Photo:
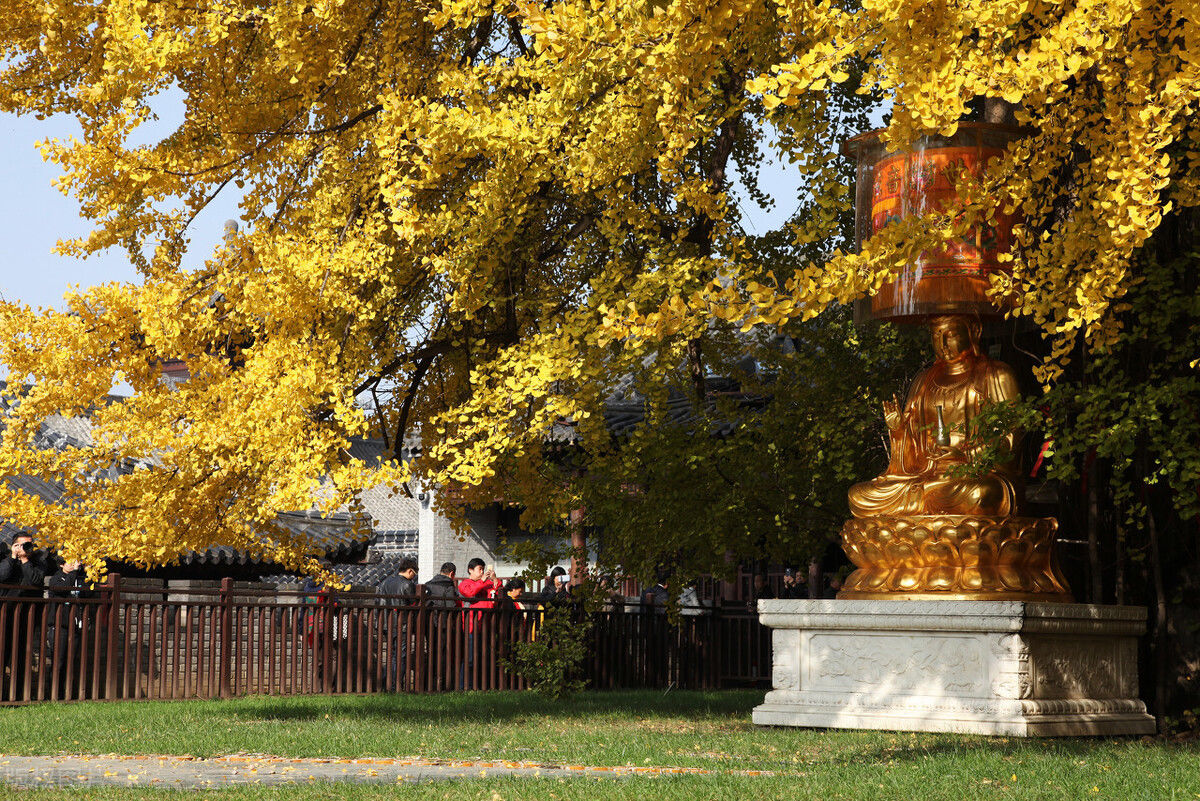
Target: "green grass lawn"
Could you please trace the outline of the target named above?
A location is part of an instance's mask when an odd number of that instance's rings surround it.
[[[1200,749],[1195,745],[1124,739],[1031,740],[948,735],[755,728],[750,722],[750,709],[763,697],[759,691],[718,692],[590,692],[559,703],[521,692],[349,697],[252,697],[221,701],[47,705],[0,709],[0,752],[11,754],[184,754],[210,756],[243,752],[298,757],[408,757],[529,761],[570,764],[698,767],[718,771],[717,775],[615,779],[488,779],[400,787],[332,785],[242,788],[191,794],[226,801],[245,799],[494,799],[741,799],[774,798],[881,799],[1200,799]],[[178,798],[178,791],[106,789],[11,791],[7,794],[21,801]],[[730,775],[741,770],[773,771],[783,775],[768,777]]]

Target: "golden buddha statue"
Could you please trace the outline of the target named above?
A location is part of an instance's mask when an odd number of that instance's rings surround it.
[[[916,378],[901,409],[896,400],[884,404],[884,416],[890,432],[890,460],[886,473],[870,481],[854,485],[849,492],[850,509],[855,518],[885,515],[946,514],[956,515],[975,514],[1002,516],[1015,513],[1018,474],[1012,458],[981,478],[952,476],[954,469],[968,463],[976,447],[969,438],[971,422],[985,405],[1017,399],[1019,393],[1014,373],[1006,364],[990,359],[979,351],[980,322],[971,318],[947,315],[935,318],[931,324],[936,361]],[[1015,432],[1007,436],[1008,453],[1014,454]]]
[[[1053,542],[1057,524],[1052,518],[1017,517],[1020,482],[1015,431],[1005,435],[1008,457],[983,475],[973,476],[957,469],[969,463],[983,445],[973,438],[972,423],[986,405],[1017,399],[1019,393],[1013,370],[1001,362],[988,358],[979,350],[980,323],[976,318],[948,315],[934,318],[930,323],[936,360],[916,378],[902,406],[896,399],[883,405],[890,436],[890,460],[884,474],[849,489],[849,503],[853,517],[842,529],[844,550],[858,569],[848,577],[837,597],[851,599],[936,598],[1071,601],[1070,592],[1054,560]]]

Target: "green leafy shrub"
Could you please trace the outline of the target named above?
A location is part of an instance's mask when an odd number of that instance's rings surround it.
[[[546,609],[543,617],[537,626],[535,640],[512,644],[510,658],[505,660],[507,669],[522,676],[534,691],[551,698],[561,698],[580,691],[586,686],[586,680],[581,677],[581,665],[587,654],[587,639],[592,627],[590,616],[580,614],[571,605],[551,605]]]

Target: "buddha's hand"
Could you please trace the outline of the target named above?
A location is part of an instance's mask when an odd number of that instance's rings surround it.
[[[900,428],[903,423],[903,416],[898,399],[894,394],[890,401],[886,400],[882,403],[885,421],[890,430],[894,431]]]
[[[931,457],[935,462],[944,463],[960,462],[964,463],[968,460],[961,449],[957,447],[945,445],[936,445]]]

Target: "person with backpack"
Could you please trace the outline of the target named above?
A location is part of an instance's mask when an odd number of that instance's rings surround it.
[[[430,657],[434,662],[434,682],[438,689],[447,689],[455,680],[448,677],[444,663],[439,660],[453,657],[460,622],[458,614],[454,612],[461,604],[456,581],[456,565],[452,562],[446,562],[441,567],[439,573],[425,583],[422,614],[428,614],[425,646]]]

